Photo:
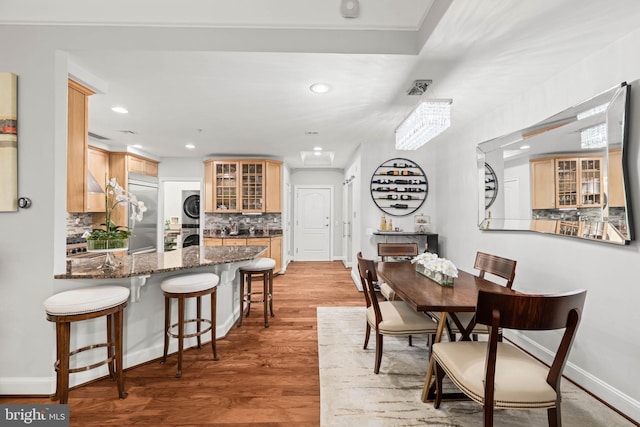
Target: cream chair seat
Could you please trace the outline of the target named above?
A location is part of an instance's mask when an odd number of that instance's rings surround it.
[[[378,374],[380,369],[384,335],[401,336],[408,336],[411,346],[411,335],[426,334],[429,338],[436,333],[437,326],[435,322],[423,313],[416,312],[402,300],[394,301],[379,301],[374,288],[375,266],[374,260],[363,259],[360,251],[357,255],[359,272],[367,307],[366,316],[366,329],[363,349],[367,348],[371,330],[375,330],[376,342],[376,355],[374,373]]]
[[[478,323],[489,326],[489,342],[459,342],[437,343],[433,345],[432,360],[435,364],[436,382],[436,397],[434,403],[436,409],[440,406],[443,395],[443,380],[445,373],[457,387],[471,399],[483,405],[485,427],[493,426],[494,408],[519,408],[523,409],[546,408],[549,427],[561,426],[561,377],[578,326],[587,291],[583,290],[557,295],[532,295],[513,293],[495,293],[479,290],[476,311]],[[515,346],[499,341],[500,328],[527,331],[553,331],[565,329],[550,366],[545,366]]]
[[[367,312],[367,321],[372,328],[377,328],[380,333],[384,335],[399,335],[403,336],[430,333],[435,330],[436,325],[434,321],[429,318],[422,313],[417,312],[407,305],[404,301],[399,300],[397,301],[387,301],[379,302],[379,307],[382,318],[382,322],[376,323],[376,315],[373,306],[368,307]]]
[[[557,396],[554,390],[546,381],[548,368],[511,344],[499,342],[497,349],[494,404],[495,408],[547,408],[555,406]],[[443,368],[446,374],[457,387],[473,400],[484,405],[484,386],[487,342],[445,342],[433,344],[433,357]]]

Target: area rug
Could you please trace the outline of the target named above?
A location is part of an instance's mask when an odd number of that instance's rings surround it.
[[[470,401],[443,402],[438,410],[434,409],[432,403],[423,403],[420,399],[426,373],[428,352],[425,337],[414,337],[413,346],[409,347],[407,337],[385,337],[381,367],[378,376],[373,372],[375,353],[375,336],[371,337],[367,351],[363,349],[365,307],[317,307],[320,379],[321,427],[360,426],[423,426],[474,427],[483,425],[482,406]],[[566,380],[562,384],[563,399],[562,410],[563,427],[621,426],[634,426],[630,422]],[[494,426],[519,427],[547,426],[546,410],[497,410],[494,416]]]

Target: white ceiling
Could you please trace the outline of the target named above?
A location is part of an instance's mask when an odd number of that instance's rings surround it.
[[[363,142],[394,142],[394,129],[420,99],[405,94],[414,79],[432,79],[434,83],[425,96],[453,99],[453,126],[462,124],[506,101],[512,93],[521,93],[637,28],[640,17],[640,3],[636,0],[360,0],[360,18],[346,19],[340,15],[340,0],[187,0],[179,2],[165,0],[109,1],[67,0],[61,3],[44,0],[4,0],[0,6],[0,24],[44,23],[51,25],[105,27],[117,33],[112,46],[70,50],[72,61],[107,90],[90,98],[90,131],[106,137],[112,145],[142,144],[143,150],[157,157],[202,157],[214,155],[266,155],[282,158],[293,168],[304,167],[299,153],[317,146],[335,153],[332,167],[343,168],[356,147]],[[313,82],[327,82],[333,89],[325,95],[312,94],[308,88]],[[113,105],[124,105],[131,113],[120,116],[110,110]],[[149,34],[159,36],[156,44],[147,41]],[[186,143],[196,144],[195,150],[184,149]]]

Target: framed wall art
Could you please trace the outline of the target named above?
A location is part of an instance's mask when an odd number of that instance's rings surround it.
[[[0,212],[17,211],[18,207],[17,186],[17,76],[12,73],[0,73]]]

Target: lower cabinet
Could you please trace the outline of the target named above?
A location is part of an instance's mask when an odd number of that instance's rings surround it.
[[[204,242],[205,246],[267,246],[267,250],[260,256],[274,259],[276,263],[274,270],[275,274],[279,273],[282,268],[282,236],[273,236],[271,237],[261,237],[239,238],[217,238],[205,237]]]

